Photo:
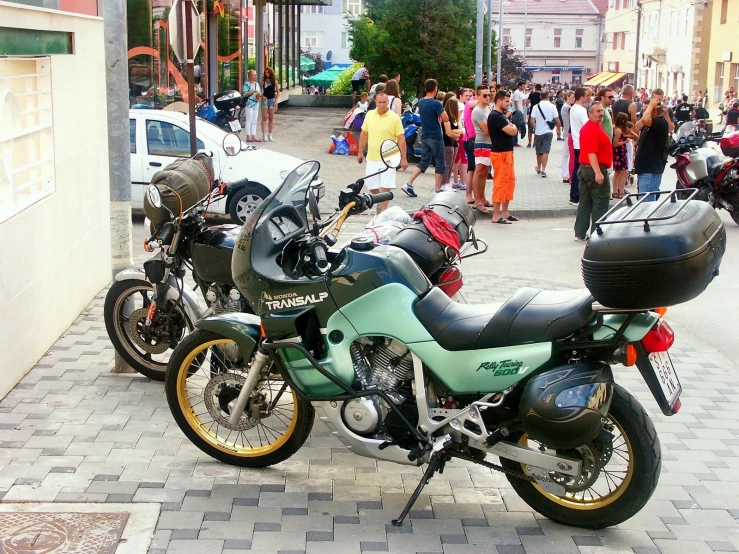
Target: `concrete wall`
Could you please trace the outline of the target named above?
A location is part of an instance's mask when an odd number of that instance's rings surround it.
[[[102,18],[76,15],[0,2],[0,21],[12,22],[13,27],[74,32],[74,55],[50,56],[55,191],[0,224],[0,353],[0,397],[4,396],[27,371],[38,361],[92,299],[110,280],[110,253],[108,156],[105,93],[105,72]]]

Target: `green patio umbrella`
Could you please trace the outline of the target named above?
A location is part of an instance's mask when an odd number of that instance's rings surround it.
[[[312,76],[305,79],[304,83],[309,85],[330,86],[338,77],[345,68],[332,67],[332,68]]]
[[[307,72],[315,69],[315,62],[307,57],[301,56],[300,61],[300,72]]]

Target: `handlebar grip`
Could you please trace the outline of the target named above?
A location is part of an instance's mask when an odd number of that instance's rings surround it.
[[[319,269],[325,269],[328,265],[328,261],[326,255],[326,249],[325,245],[321,242],[314,242],[313,247],[313,251],[316,264]]]
[[[173,224],[168,222],[169,223],[165,223],[159,235],[159,239],[163,245],[167,245],[171,244],[172,239],[175,233],[175,229]]]
[[[375,204],[383,202],[393,200],[394,196],[392,192],[385,192],[377,194],[366,194],[368,208],[370,208]]]

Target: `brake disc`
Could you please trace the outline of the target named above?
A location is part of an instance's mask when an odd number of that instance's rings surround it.
[[[250,415],[250,411],[246,409],[236,425],[232,425],[229,421],[229,413],[226,409],[237,397],[246,380],[245,375],[233,373],[220,373],[209,380],[204,391],[204,402],[209,413],[216,423],[234,431],[246,431],[257,425],[258,420]]]
[[[161,354],[167,351],[170,347],[168,341],[153,333],[149,340],[146,340],[142,333],[145,328],[145,321],[147,317],[148,311],[147,307],[136,309],[131,315],[128,322],[128,330],[129,336],[136,346],[148,353],[153,354]],[[155,329],[150,328],[150,332]]]

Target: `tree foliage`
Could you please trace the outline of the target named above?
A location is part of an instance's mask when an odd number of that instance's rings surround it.
[[[305,76],[311,76],[323,72],[326,68],[326,63],[323,59],[321,52],[311,52],[309,48],[306,50],[301,50],[301,56],[309,58],[315,63],[315,68],[312,70],[305,73]]]
[[[531,80],[533,76],[531,72],[526,71],[525,66],[525,61],[522,56],[518,53],[509,41],[504,41],[501,48],[501,80],[503,85],[515,89],[518,82],[523,81],[527,82]]]
[[[366,64],[373,78],[384,72],[389,76],[396,71],[401,74],[402,88],[422,94],[424,80],[435,77],[441,90],[449,90],[472,83],[474,76],[476,0],[366,0],[367,13],[360,17],[347,17],[352,46],[349,55],[355,60],[360,60]]]
[[[358,70],[362,67],[361,63],[354,63],[339,74],[338,78],[333,83],[327,91],[327,94],[332,95],[350,95],[352,92],[352,87],[351,80],[354,74]]]

